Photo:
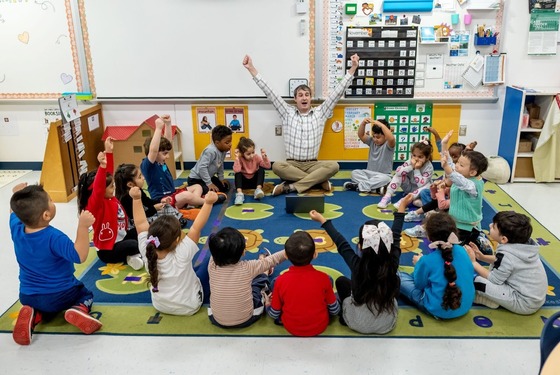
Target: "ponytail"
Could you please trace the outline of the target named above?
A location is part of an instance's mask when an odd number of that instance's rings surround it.
[[[77,189],[78,213],[81,213],[86,207],[90,197],[92,193],[92,189],[91,189],[97,170],[95,170],[85,173],[80,176]]]
[[[454,310],[458,309],[461,305],[461,301],[462,293],[460,289],[456,284],[457,277],[456,270],[452,263],[453,259],[453,252],[452,254],[453,247],[449,247],[445,248],[439,247],[444,261],[444,275],[448,282],[446,288],[444,292],[443,299],[441,306],[446,310],[450,309]]]
[[[157,258],[158,260],[157,252],[157,248],[153,242],[149,242],[146,246],[146,255],[148,267],[149,274],[149,278],[148,282],[152,285],[152,290],[154,293],[159,291],[158,288],[158,281],[159,274],[158,276]]]

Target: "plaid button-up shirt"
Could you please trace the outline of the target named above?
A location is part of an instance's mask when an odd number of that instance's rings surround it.
[[[301,114],[296,107],[288,104],[282,97],[272,90],[259,74],[254,77],[254,81],[265,94],[272,103],[281,117],[287,158],[301,161],[317,159],[326,121],[336,104],[352,81],[353,75],[348,73],[328,96],[322,104],[305,114]]]

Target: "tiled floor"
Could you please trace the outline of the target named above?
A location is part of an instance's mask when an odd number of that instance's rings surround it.
[[[273,338],[137,337],[94,335],[89,337],[74,335],[37,335],[30,346],[22,347],[14,343],[10,334],[0,334],[0,374],[78,374],[82,373],[177,374],[376,374],[537,374],[539,364],[539,340],[412,339],[364,338]],[[509,184],[502,187],[554,234],[560,237],[560,222],[557,215],[560,210],[560,184]],[[5,311],[18,297],[18,268],[14,255],[8,227],[9,200],[14,182],[0,189],[0,226],[4,240],[0,245],[0,312]],[[76,200],[66,204],[57,204],[57,213],[53,225],[63,230],[73,238],[76,230]],[[33,172],[16,181],[34,183],[39,179],[39,172]]]

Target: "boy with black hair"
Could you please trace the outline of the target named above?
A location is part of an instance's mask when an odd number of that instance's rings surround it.
[[[369,146],[369,154],[368,158],[367,169],[363,170],[353,170],[351,173],[351,181],[345,182],[343,186],[347,190],[355,190],[366,193],[376,191],[381,194],[380,189],[388,185],[391,180],[391,173],[393,169],[393,162],[396,140],[385,119],[375,120],[366,117],[361,123],[358,129],[358,136],[362,142]],[[371,135],[367,134],[365,130],[365,125],[371,123]]]
[[[226,195],[229,190],[230,186],[229,182],[224,179],[224,162],[227,152],[230,151],[232,143],[232,131],[229,127],[222,125],[218,125],[213,128],[211,133],[212,141],[203,151],[195,165],[191,170],[187,181],[189,186],[198,185],[202,186],[202,194],[204,195],[210,190],[214,191],[218,193],[218,203],[224,202],[227,197]]]
[[[532,233],[532,227],[528,216],[511,211],[502,211],[495,215],[489,229],[489,237],[498,243],[496,255],[484,255],[475,244],[465,245],[468,251],[475,270],[479,274],[474,281],[476,293],[474,302],[493,308],[501,306],[515,313],[524,315],[533,314],[543,306],[548,288],[548,282],[545,270],[539,256],[539,247],[530,237]],[[490,264],[489,270],[479,264],[476,260],[484,261]]]
[[[208,310],[209,319],[213,324],[223,328],[238,328],[250,326],[260,318],[264,311],[264,303],[269,286],[268,276],[265,272],[286,259],[284,250],[271,255],[266,250],[260,253],[259,260],[240,260],[245,251],[245,237],[236,229],[227,226],[209,237],[208,242],[210,251],[212,255],[209,262],[208,269],[210,281],[210,306]]]
[[[310,263],[317,255],[315,244],[312,237],[306,231],[297,231],[291,235],[285,244],[286,255],[293,265],[284,273],[276,279],[271,303],[267,313],[277,321],[282,323],[288,332],[296,336],[315,336],[321,334],[327,327],[329,323],[329,315],[337,315],[340,311],[340,305],[333,291],[333,287],[329,276],[322,272],[316,270]]]
[[[144,151],[147,157],[142,160],[140,167],[142,173],[146,180],[151,199],[170,204],[178,209],[185,208],[189,205],[194,206],[202,206],[205,200],[201,198],[202,190],[200,186],[189,186],[184,189],[176,189],[173,178],[166,164],[166,161],[172,148],[172,132],[171,119],[169,115],[164,115],[155,122],[156,129],[152,138],[146,138],[144,145]]]
[[[481,153],[476,151],[464,151],[454,165],[446,145],[454,131],[450,131],[442,141],[442,153],[441,164],[447,177],[451,180],[449,213],[457,223],[459,241],[467,241],[473,229],[481,230],[480,224],[482,220],[482,206],[484,181],[480,175],[487,170],[488,166],[487,158]],[[492,249],[485,243],[483,253],[491,253]],[[478,239],[476,246],[480,247],[480,243]]]
[[[74,263],[84,263],[89,252],[89,228],[95,220],[92,214],[85,210],[80,213],[75,243],[65,234],[49,225],[56,213],[56,208],[49,195],[40,184],[28,186],[25,182],[14,186],[10,204],[11,212],[10,219],[10,229],[16,257],[19,267],[20,292],[19,298],[22,305],[13,332],[13,340],[20,345],[30,345],[34,327],[44,319],[49,319],[59,312],[65,310],[64,318],[69,323],[77,327],[85,334],[90,334],[101,328],[103,323],[89,315],[93,301],[93,293],[86,288],[83,283],[77,280],[74,275]]]

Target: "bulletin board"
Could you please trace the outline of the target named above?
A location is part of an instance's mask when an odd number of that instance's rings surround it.
[[[112,98],[214,98],[265,97],[241,63],[246,54],[251,56],[254,64],[271,87],[280,95],[288,96],[289,78],[307,78],[314,87],[315,41],[315,0],[306,0],[305,13],[298,13],[295,1],[261,0],[238,0],[220,1],[198,0],[179,1],[173,0],[148,1],[128,0],[78,0],[81,5],[80,14],[89,66],[94,79],[90,84],[99,99]]]
[[[0,40],[2,41],[0,57],[0,99],[32,99],[59,98],[63,92],[73,92],[82,91],[82,84],[79,66],[75,32],[71,12],[70,0],[28,1],[0,1]]]
[[[449,38],[441,42],[437,40],[427,43],[423,42],[419,32],[414,81],[414,98],[424,100],[453,99],[461,100],[480,99],[496,100],[495,86],[482,86],[472,87],[462,76],[478,51],[482,55],[487,55],[500,50],[500,34],[503,27],[502,23],[504,4],[504,0],[470,0],[460,3],[456,0],[446,0],[434,1],[434,6],[431,11],[415,12],[384,12],[384,0],[371,0],[367,2],[357,2],[357,11],[355,15],[346,14],[347,0],[323,0],[324,15],[327,25],[323,34],[323,47],[327,52],[323,55],[325,68],[321,81],[322,96],[327,96],[348,68],[346,57],[348,39],[346,33],[349,28],[382,28],[392,25],[400,27],[416,26],[420,29],[426,26],[435,26],[450,33]],[[475,35],[478,31],[478,25],[491,30],[496,43],[481,44],[488,40],[483,40],[479,45],[475,45]],[[346,97],[355,96],[353,92]],[[375,95],[375,84],[372,91]]]
[[[333,116],[327,120],[318,158],[321,160],[347,160],[366,161],[368,157],[368,148],[345,148],[345,131],[339,131],[338,126],[332,126],[337,122],[344,123],[345,115],[345,109],[349,107],[357,107],[349,105],[337,105],[333,111]],[[451,130],[455,130],[450,141],[452,143],[458,141],[458,132],[460,123],[461,109],[461,105],[455,104],[433,104],[431,116],[432,126],[439,133],[442,138]],[[433,135],[430,139],[433,149],[433,160],[440,160],[440,155],[437,150]],[[367,112],[371,113],[374,118],[378,115],[375,111],[375,106],[362,106]]]
[[[232,128],[232,152],[228,155],[227,159],[232,159],[233,151],[237,145],[241,137],[249,137],[248,106],[238,105],[216,106],[209,105],[207,106],[192,106],[193,129],[194,143],[194,150],[195,158],[198,160],[203,150],[212,142],[211,135],[212,129],[217,125],[224,125]]]

